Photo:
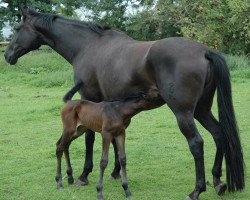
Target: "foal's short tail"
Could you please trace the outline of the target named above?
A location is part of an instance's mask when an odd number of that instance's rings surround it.
[[[223,56],[216,52],[209,51],[204,55],[210,61],[212,69],[214,72],[214,76],[217,89],[217,98],[219,117],[219,122],[220,128],[224,138],[223,147],[225,155],[226,165],[226,170],[228,190],[233,192],[236,190],[243,190],[245,186],[244,173],[244,162],[239,133],[235,116],[232,99],[230,76],[229,70],[225,60]]]
[[[63,100],[65,103],[70,100],[71,100],[75,93],[79,91],[82,86],[83,88],[84,83],[83,85],[83,82],[80,82],[78,83],[72,88],[64,95]]]

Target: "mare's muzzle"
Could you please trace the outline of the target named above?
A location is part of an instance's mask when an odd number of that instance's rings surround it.
[[[12,65],[16,64],[18,59],[15,55],[13,51],[8,51],[8,49],[7,49],[4,55],[5,59],[8,63]]]

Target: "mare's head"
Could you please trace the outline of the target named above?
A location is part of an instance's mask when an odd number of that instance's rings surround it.
[[[35,14],[40,14],[32,10],[28,9],[29,10],[22,10],[21,12],[22,16],[22,20],[16,25],[14,29],[15,31],[14,35],[7,48],[4,55],[7,62],[11,64],[12,65],[16,64],[18,58],[31,51],[37,49],[44,43],[43,36],[42,34],[37,31],[34,25],[35,18]]]

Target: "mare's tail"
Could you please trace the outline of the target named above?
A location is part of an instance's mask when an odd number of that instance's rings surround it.
[[[223,141],[223,147],[225,155],[226,165],[226,174],[227,180],[228,190],[233,192],[237,190],[243,190],[245,186],[244,167],[244,162],[239,133],[235,116],[232,99],[230,76],[229,70],[226,62],[223,56],[216,52],[209,51],[204,55],[210,62],[212,69],[214,72],[215,83],[217,88],[217,98],[219,117],[219,122],[220,128],[224,138]]]
[[[80,82],[78,83],[72,88],[64,95],[63,100],[65,103],[70,100],[71,100],[75,93],[79,91],[81,87],[85,86],[84,85],[83,82]]]

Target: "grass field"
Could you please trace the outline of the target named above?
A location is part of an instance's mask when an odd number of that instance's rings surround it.
[[[18,65],[10,66],[4,60],[2,52],[0,56],[0,200],[7,200],[17,199],[24,200],[34,200],[80,199],[91,200],[96,199],[96,185],[99,173],[99,163],[101,151],[101,137],[97,133],[94,149],[94,168],[89,177],[90,184],[84,187],[68,186],[66,177],[63,181],[64,189],[59,191],[56,189],[55,176],[56,169],[55,144],[61,133],[60,108],[63,104],[61,98],[72,85],[72,67],[58,55],[50,50],[30,53],[19,60]],[[176,120],[167,105],[157,109],[141,113],[134,117],[130,126],[127,130],[127,138],[126,142],[128,179],[132,193],[132,200],[182,200],[193,189],[195,180],[194,163],[186,141],[177,127]],[[234,104],[240,130],[246,165],[246,187],[245,191],[233,194],[226,193],[223,197],[218,197],[212,187],[212,177],[211,173],[215,152],[215,147],[212,137],[198,124],[199,129],[205,141],[205,158],[206,178],[208,182],[207,191],[200,196],[200,200],[215,200],[219,199],[228,200],[250,200],[250,173],[249,169],[250,161],[250,138],[249,134],[250,126],[250,73],[249,58],[229,56],[228,58],[231,70],[232,78]],[[110,161],[104,177],[104,195],[107,200],[125,199],[123,190],[120,181],[108,180],[113,166],[113,152],[110,150]],[[85,152],[84,137],[81,137],[71,145],[71,157],[75,180],[82,171]],[[63,174],[65,175],[65,162],[63,162]],[[213,110],[217,116],[216,105]],[[222,177],[225,181],[225,172]],[[223,165],[223,173],[225,169]]]

